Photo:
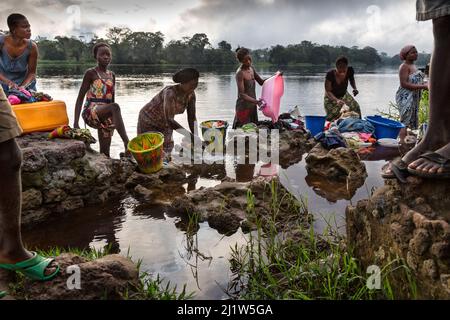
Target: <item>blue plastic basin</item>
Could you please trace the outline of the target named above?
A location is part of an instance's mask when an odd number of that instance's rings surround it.
[[[305,116],[305,124],[306,128],[310,131],[312,136],[314,136],[323,131],[324,129],[325,122],[326,118],[325,116],[316,116],[308,115],[310,116]]]
[[[383,117],[378,115],[373,116],[367,116],[366,119],[374,125],[376,138],[379,139],[386,138],[397,139],[398,136],[401,129],[406,127],[402,123],[389,119]]]

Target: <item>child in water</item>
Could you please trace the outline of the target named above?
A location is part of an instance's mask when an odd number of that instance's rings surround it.
[[[97,61],[97,67],[88,69],[85,73],[79,92],[75,107],[75,111],[74,128],[79,128],[79,120],[80,114],[87,125],[98,130],[98,136],[100,148],[100,152],[109,157],[110,152],[111,139],[115,128],[117,130],[124,144],[125,153],[128,157],[127,145],[129,141],[121,114],[120,106],[115,101],[115,74],[111,71],[107,69],[112,59],[112,52],[110,46],[105,43],[97,43],[93,49],[94,56]],[[81,109],[83,102],[85,96],[86,99],[82,113]]]

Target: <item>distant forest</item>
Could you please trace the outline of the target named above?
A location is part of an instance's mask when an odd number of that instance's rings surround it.
[[[206,65],[237,65],[234,49],[227,41],[223,40],[215,46],[211,44],[206,34],[202,33],[195,34],[191,37],[184,37],[179,40],[173,40],[166,43],[164,34],[160,32],[133,32],[129,29],[116,27],[109,29],[104,39],[95,36],[90,42],[86,43],[76,38],[58,36],[53,40],[38,37],[36,41],[39,47],[40,59],[48,61],[68,61],[80,63],[93,61],[92,48],[96,42],[103,41],[111,45],[113,53],[113,63],[118,64],[183,64]],[[308,41],[303,41],[298,44],[294,44],[286,46],[278,45],[268,48],[252,50],[253,62],[280,66],[315,65],[331,66],[339,55],[344,55],[348,57],[351,64],[370,67],[379,66],[400,65],[400,60],[398,54],[392,57],[369,46],[361,48],[355,46],[351,47],[322,45]],[[430,61],[430,54],[420,53],[417,66],[424,66]]]

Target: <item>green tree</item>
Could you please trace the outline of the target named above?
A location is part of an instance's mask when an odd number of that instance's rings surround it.
[[[224,40],[218,43],[218,48],[222,50],[229,51],[231,51],[232,47],[227,41]]]
[[[279,45],[272,47],[269,53],[269,61],[274,64],[277,65],[286,65],[290,62],[289,52],[286,48],[280,45]]]
[[[159,63],[162,57],[162,53],[164,38],[163,34],[160,32],[153,33],[151,32],[134,32],[129,35],[124,40],[122,44],[126,45],[128,49],[128,58],[130,63],[139,63],[152,64]]]

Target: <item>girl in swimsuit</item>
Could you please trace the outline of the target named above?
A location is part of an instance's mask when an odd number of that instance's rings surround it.
[[[105,43],[97,43],[93,49],[94,56],[98,63],[97,67],[89,69],[85,73],[75,106],[75,113],[74,128],[79,128],[79,118],[81,114],[86,124],[91,127],[98,130],[98,135],[100,147],[100,152],[109,157],[110,152],[111,139],[115,128],[117,130],[124,144],[125,154],[130,155],[126,148],[129,141],[121,114],[120,106],[115,101],[115,74],[107,68],[111,62],[112,54],[110,46]],[[83,102],[85,96],[86,100],[82,114],[81,109]]]
[[[259,82],[257,83],[262,86],[265,80],[260,77],[252,65],[252,59],[250,55],[250,50],[245,48],[239,48],[236,52],[237,58],[241,64],[236,73],[236,79],[238,90],[238,98],[236,104],[236,113],[233,125],[233,129],[238,128],[247,123],[253,123],[257,124],[258,120],[257,107],[263,103],[262,100],[256,100],[255,82]]]

